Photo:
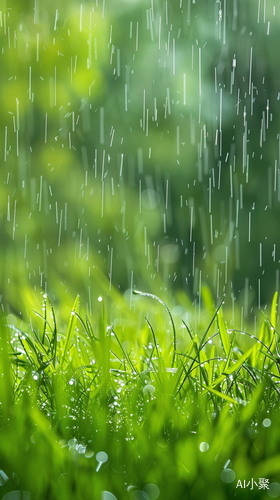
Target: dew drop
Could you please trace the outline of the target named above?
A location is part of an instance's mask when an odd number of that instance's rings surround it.
[[[74,439],[70,439],[68,442],[69,449],[71,449],[76,448],[76,447],[78,443],[77,439],[73,438]]]
[[[84,455],[86,451],[86,446],[80,444],[80,445],[77,446],[77,450],[79,454]]]
[[[94,455],[94,451],[90,450],[86,450],[85,453],[85,457],[88,458],[92,458]]]
[[[96,459],[98,462],[98,464],[96,468],[96,471],[97,473],[100,469],[102,464],[108,461],[108,456],[106,452],[101,451],[96,454]]]
[[[143,489],[144,492],[148,495],[149,499],[150,500],[155,500],[159,497],[160,493],[160,490],[157,485],[150,483],[152,484],[146,484]]]
[[[117,500],[116,496],[114,495],[110,492],[106,491],[102,491],[101,494],[101,500]]]
[[[280,484],[278,482],[274,482],[269,485],[269,489],[267,491],[268,496],[272,498],[278,498],[280,495]]]
[[[205,452],[209,450],[209,444],[207,442],[204,442],[200,443],[200,444],[199,448],[201,452]]]
[[[144,394],[149,393],[154,393],[155,391],[155,387],[153,385],[149,384],[148,384],[143,388],[143,392]]]
[[[235,479],[236,475],[234,471],[230,469],[224,469],[221,473],[220,477],[224,483],[232,483]]]
[[[271,420],[269,418],[265,418],[262,423],[263,427],[270,427],[271,423]]]

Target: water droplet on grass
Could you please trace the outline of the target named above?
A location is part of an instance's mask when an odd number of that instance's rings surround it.
[[[117,500],[117,498],[111,493],[107,491],[102,491],[101,494],[101,500]]]
[[[99,303],[100,302],[104,299],[100,296],[98,298]]]
[[[73,438],[74,439],[70,439],[68,442],[69,449],[71,449],[76,448],[76,447],[78,443],[77,439]]]
[[[85,454],[86,450],[86,446],[80,444],[80,445],[77,446],[77,450],[79,454]]]
[[[269,489],[267,491],[268,496],[272,498],[278,498],[280,495],[280,484],[278,482],[274,482],[269,485]]]
[[[96,456],[96,460],[99,462],[96,468],[97,473],[100,469],[102,464],[106,462],[108,460],[108,456],[106,452],[100,451],[102,452],[98,452]]]
[[[139,490],[138,490],[131,492],[130,499],[133,500],[149,500],[149,498],[148,494],[143,491]]]
[[[155,391],[155,387],[153,385],[149,384],[148,384],[143,388],[143,392],[144,394],[149,393],[154,393]]]
[[[90,450],[86,450],[85,455],[86,458],[92,458],[94,455],[94,451]]]
[[[130,485],[127,487],[127,491],[130,492],[134,491],[138,488],[134,485]]]
[[[230,469],[224,469],[221,473],[220,477],[224,483],[232,483],[235,479],[236,475],[234,471]]]
[[[209,444],[207,442],[204,442],[200,443],[200,444],[199,448],[201,452],[205,452],[209,450]]]
[[[149,499],[150,500],[155,500],[159,497],[160,493],[160,490],[157,485],[153,484],[148,484],[144,486],[143,491],[148,495]]]
[[[263,427],[267,427],[266,428],[270,426],[271,424],[271,420],[267,418],[265,418],[262,423]]]

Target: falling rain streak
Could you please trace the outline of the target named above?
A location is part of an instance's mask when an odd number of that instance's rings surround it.
[[[63,283],[70,268],[77,277],[76,285],[85,296],[90,311],[95,292],[91,270],[98,266],[108,279],[107,291],[141,288],[156,292],[181,289],[196,303],[200,314],[204,282],[219,299],[224,295],[231,302],[245,296],[245,275],[257,308],[266,303],[279,280],[276,228],[280,210],[280,133],[278,121],[280,95],[278,78],[273,57],[279,31],[278,8],[267,1],[247,2],[212,1],[207,8],[192,1],[138,3],[137,9],[125,2],[113,6],[102,2],[78,3],[70,16],[61,5],[52,11],[35,0],[32,13],[15,17],[13,8],[1,12],[2,53],[2,98],[1,107],[3,214],[2,246],[4,255],[16,255],[12,248],[20,247],[24,262],[18,264],[31,287],[54,290],[56,278]],[[7,283],[8,270],[2,269],[1,282]],[[12,297],[11,286],[5,285],[5,294]],[[251,310],[244,304],[244,321]],[[44,16],[50,19],[47,31]]]

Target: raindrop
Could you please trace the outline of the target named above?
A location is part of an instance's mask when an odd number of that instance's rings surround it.
[[[130,492],[137,490],[137,487],[134,485],[130,485],[127,487],[127,491]]]
[[[155,500],[159,497],[160,493],[160,490],[157,485],[153,484],[148,484],[144,486],[143,491],[148,495],[149,499],[150,500]]]
[[[271,424],[271,420],[269,418],[265,418],[262,423],[263,427],[269,427]]]
[[[73,449],[76,448],[77,444],[78,446],[78,442],[77,439],[73,438],[74,439],[70,439],[68,442],[69,449]]]
[[[269,485],[269,489],[267,491],[268,496],[272,498],[278,498],[280,495],[280,484],[278,482],[274,482]]]
[[[94,455],[94,451],[90,450],[86,450],[85,453],[85,457],[88,458],[92,458]]]
[[[208,451],[209,447],[209,444],[207,442],[204,442],[200,443],[200,444],[199,448],[201,452],[205,452]]]
[[[102,452],[98,452],[96,456],[96,460],[99,462],[96,468],[96,472],[98,472],[100,469],[103,463],[104,463],[108,460],[108,456],[106,452],[100,451]]]
[[[103,299],[100,295],[98,298],[99,303],[100,301],[101,303]]]
[[[143,393],[145,394],[150,393],[154,393],[155,391],[155,387],[153,385],[149,384],[147,384],[143,389]]]
[[[221,473],[220,477],[224,483],[232,483],[235,479],[236,475],[234,471],[230,469],[224,469]]]
[[[117,498],[110,492],[106,491],[102,491],[101,494],[101,500],[117,500]]]
[[[77,450],[79,454],[85,454],[86,450],[86,446],[80,444],[80,445],[77,446]]]

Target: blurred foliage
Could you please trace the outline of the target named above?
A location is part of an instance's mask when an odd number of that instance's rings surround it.
[[[225,293],[229,302],[239,300],[246,318],[252,308],[270,301],[274,290],[279,288],[278,224],[280,195],[279,172],[279,76],[274,65],[279,44],[280,11],[272,0],[262,3],[247,1],[217,2],[213,0],[139,1],[30,1],[2,0],[0,16],[1,66],[0,156],[3,160],[0,175],[1,266],[0,271],[2,301],[19,310],[23,308],[22,291],[29,287],[49,293],[53,301],[64,300],[66,290],[74,297],[78,289],[91,308],[99,294],[136,287],[161,295],[184,292],[199,305],[202,283],[207,282],[217,300]],[[98,267],[108,278],[107,290],[101,290],[93,275]]]

